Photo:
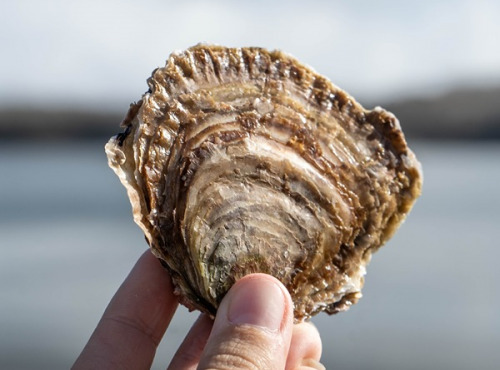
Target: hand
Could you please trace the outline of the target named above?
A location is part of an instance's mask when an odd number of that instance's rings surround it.
[[[319,362],[321,354],[321,340],[315,327],[309,323],[293,324],[293,306],[289,293],[279,281],[269,275],[253,274],[240,279],[230,290],[222,301],[214,321],[205,315],[200,315],[174,356],[169,368],[178,369],[325,369]],[[178,304],[169,275],[152,254],[148,250],[141,257],[109,304],[89,341],[75,363],[72,369],[148,369],[152,364],[156,349],[170,322]]]

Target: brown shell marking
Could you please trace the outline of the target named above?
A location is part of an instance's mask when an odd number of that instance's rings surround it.
[[[421,189],[421,168],[414,155],[408,147],[398,121],[392,114],[380,108],[365,111],[353,98],[326,79],[285,53],[257,48],[228,48],[217,46],[198,45],[170,56],[165,67],[156,69],[148,81],[149,89],[138,103],[132,105],[122,125],[125,131],[110,140],[106,147],[109,163],[126,187],[132,204],[134,219],[142,229],[153,251],[170,272],[182,303],[213,315],[225,293],[237,279],[252,272],[270,273],[284,283],[294,300],[296,321],[302,321],[321,311],[332,313],[345,310],[360,299],[366,265],[372,254],[390,238],[411,208]]]

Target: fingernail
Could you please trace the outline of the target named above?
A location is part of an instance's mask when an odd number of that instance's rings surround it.
[[[302,361],[301,368],[307,369],[322,370],[326,370],[325,366],[318,361],[316,360],[311,359],[307,359]]]
[[[228,309],[228,320],[236,325],[247,324],[266,328],[270,330],[278,330],[283,319],[285,307],[285,298],[281,289],[275,282],[267,279],[253,279],[249,278],[242,281],[234,287],[235,291],[231,293]]]

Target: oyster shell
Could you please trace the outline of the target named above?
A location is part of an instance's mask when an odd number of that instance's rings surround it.
[[[383,109],[365,110],[351,97],[328,80],[285,53],[257,48],[228,48],[217,46],[198,45],[170,56],[165,67],[156,69],[148,81],[149,88],[140,101],[132,105],[122,124],[125,131],[112,138],[106,146],[109,164],[126,188],[131,201],[135,222],[141,227],[152,250],[170,272],[182,303],[213,315],[224,295],[235,281],[248,273],[263,272],[275,276],[287,287],[294,301],[295,321],[302,321],[321,311],[332,314],[346,309],[360,298],[366,266],[373,252],[389,239],[406,216],[421,191],[420,165],[406,143],[397,119]]]

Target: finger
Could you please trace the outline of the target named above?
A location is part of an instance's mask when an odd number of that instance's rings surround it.
[[[294,325],[291,343],[286,365],[286,369],[324,369],[324,366],[319,362],[320,360],[322,349],[322,345],[319,333],[315,326],[309,322],[306,322]]]
[[[173,370],[178,369],[188,370],[197,368],[200,358],[202,352],[205,347],[213,325],[213,320],[203,313],[198,318],[194,325],[192,327],[181,345],[175,354],[168,368]]]
[[[88,343],[74,365],[74,369],[103,368],[128,368],[141,369],[150,367],[157,347],[173,315],[178,304],[177,299],[174,295],[170,277],[150,251],[146,251],[140,258],[109,304]]]
[[[291,339],[293,324],[293,308],[290,296],[286,289],[277,279],[265,274],[253,274],[240,279],[230,290],[221,303],[209,338],[200,360],[199,369],[206,369],[284,369]]]

